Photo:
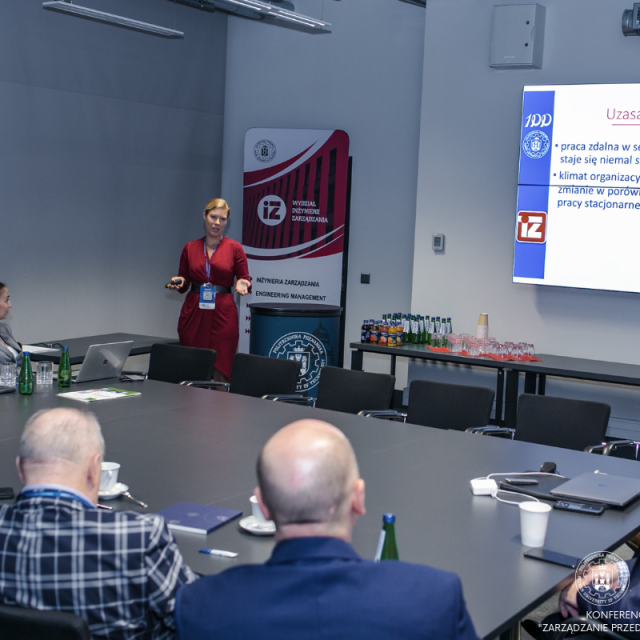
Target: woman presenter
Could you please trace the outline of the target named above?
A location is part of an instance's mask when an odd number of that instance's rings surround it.
[[[242,296],[252,291],[246,256],[239,243],[222,235],[230,214],[229,206],[224,199],[216,198],[207,203],[203,214],[205,226],[206,237],[187,243],[182,251],[178,276],[171,279],[171,288],[183,293],[188,292],[181,311],[178,326],[180,345],[216,350],[217,354],[213,380],[228,382],[231,375],[232,360],[237,348],[239,336],[238,314],[231,287],[235,284],[235,291]]]
[[[14,362],[19,365],[22,360],[22,351],[21,347],[14,338],[10,326],[2,321],[7,318],[9,310],[12,306],[8,289],[5,284],[0,283],[0,364],[6,364]]]

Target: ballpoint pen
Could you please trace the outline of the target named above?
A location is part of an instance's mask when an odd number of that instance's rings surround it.
[[[238,556],[239,553],[222,550],[216,549],[205,548],[199,550],[200,553],[204,553],[217,556],[230,558],[234,558]]]
[[[97,503],[96,506],[97,508],[107,510],[113,510],[113,507],[108,506]]]

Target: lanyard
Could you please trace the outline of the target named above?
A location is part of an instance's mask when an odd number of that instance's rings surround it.
[[[206,268],[207,284],[211,283],[210,282],[211,260],[215,254],[219,245],[219,244],[213,249],[212,254],[210,259],[207,254],[206,237],[203,241],[204,249],[204,255],[206,264]]]
[[[92,509],[97,508],[90,501],[74,494],[63,491],[50,489],[52,490],[30,491],[20,494],[27,498],[47,497],[56,498],[73,499]]]

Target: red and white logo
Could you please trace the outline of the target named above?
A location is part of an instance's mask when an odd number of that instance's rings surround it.
[[[546,231],[547,213],[543,212],[532,212],[520,211],[518,214],[517,228],[516,233],[517,237],[517,241],[529,243],[542,243],[546,242]]]

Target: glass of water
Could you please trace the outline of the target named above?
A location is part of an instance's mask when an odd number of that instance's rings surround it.
[[[17,370],[16,363],[8,363],[4,364],[0,364],[0,386],[15,386],[16,382]]]
[[[39,384],[49,385],[53,383],[53,363],[46,361],[41,361],[36,363],[36,383]]]

